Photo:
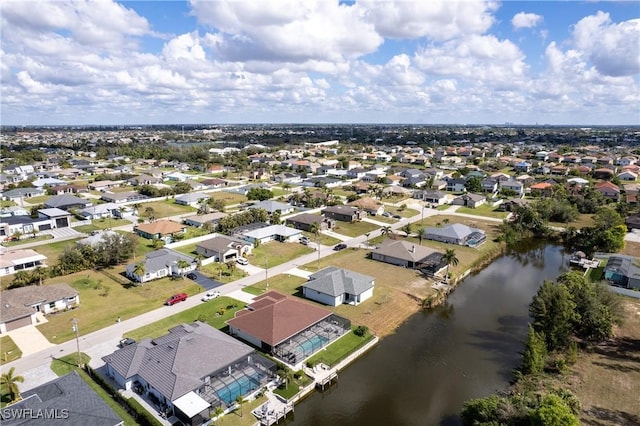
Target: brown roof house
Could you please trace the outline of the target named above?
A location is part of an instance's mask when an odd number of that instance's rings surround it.
[[[196,252],[201,255],[207,258],[212,258],[218,262],[225,263],[229,261],[233,261],[238,258],[251,253],[251,249],[253,248],[253,244],[241,239],[222,235],[220,235],[213,238],[205,240],[196,244]]]
[[[357,208],[366,212],[371,215],[382,215],[384,212],[384,206],[379,202],[370,197],[364,197],[351,202],[350,201],[349,205]]]
[[[371,253],[371,259],[395,265],[415,269],[420,269],[433,275],[446,266],[442,260],[442,254],[434,249],[401,240],[387,240]]]
[[[268,353],[291,365],[297,365],[350,330],[350,321],[334,314],[328,310],[306,301],[274,291],[270,291],[255,298],[253,303],[247,306],[245,310],[238,311],[233,319],[227,321],[230,334],[250,343]]]
[[[366,217],[366,213],[354,207],[341,205],[337,205],[333,206],[330,206],[324,209],[321,213],[326,217],[335,220],[345,222],[354,222]]]
[[[160,220],[155,222],[137,225],[134,227],[134,231],[143,238],[152,239],[162,239],[167,245],[173,241],[173,237],[178,234],[182,234],[186,233],[186,226],[169,220]]]
[[[603,181],[605,182],[600,182],[595,185],[594,189],[602,194],[606,198],[618,201],[621,192],[620,188],[616,185],[608,181]]]
[[[318,225],[318,231],[334,228],[335,222],[331,219],[318,215],[307,213],[302,213],[295,216],[286,219],[286,224],[300,230],[306,231],[310,232],[314,223]]]
[[[36,325],[38,313],[47,314],[65,310],[77,307],[80,303],[79,292],[66,284],[50,284],[52,285],[33,286],[29,286],[6,290],[1,293],[2,302],[0,306],[0,333],[4,333],[28,325]]]

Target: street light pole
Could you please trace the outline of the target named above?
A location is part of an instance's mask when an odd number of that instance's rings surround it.
[[[81,362],[80,350],[79,343],[79,337],[78,322],[77,318],[74,317],[72,320],[72,329],[75,333],[77,349],[77,363],[78,367],[82,367]]]

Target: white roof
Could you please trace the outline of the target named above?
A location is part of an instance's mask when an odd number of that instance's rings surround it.
[[[589,183],[589,181],[585,179],[581,178],[577,177],[579,178],[572,178],[567,180],[567,182],[574,182],[580,184],[585,184]]]
[[[301,231],[299,230],[282,225],[273,225],[243,233],[247,237],[255,239],[260,239],[275,235],[279,235],[285,237],[289,237],[301,233]]]
[[[209,408],[210,404],[205,400],[196,394],[196,393],[192,391],[173,401],[173,405],[176,407],[188,417],[191,418],[195,416],[205,410]]]

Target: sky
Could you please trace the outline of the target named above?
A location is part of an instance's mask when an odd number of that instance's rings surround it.
[[[362,0],[209,0],[165,1],[3,0],[0,4],[1,125],[297,123],[348,123],[622,125],[640,125],[640,1],[584,1]]]

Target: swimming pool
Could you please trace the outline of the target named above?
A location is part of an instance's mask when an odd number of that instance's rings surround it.
[[[300,342],[299,346],[304,354],[305,355],[310,355],[314,352],[322,347],[325,343],[330,340],[324,336],[316,335],[307,340]]]
[[[232,404],[236,400],[238,396],[244,395],[253,390],[257,389],[260,384],[258,377],[241,376],[234,381],[224,387],[220,388],[216,392],[220,400],[224,402],[228,405]]]

